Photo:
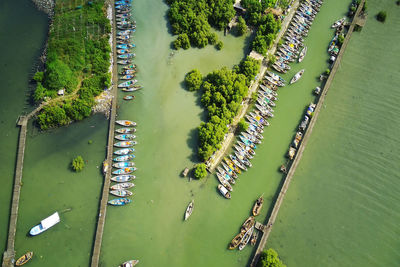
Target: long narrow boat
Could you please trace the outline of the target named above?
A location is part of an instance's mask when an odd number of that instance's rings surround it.
[[[117,129],[114,131],[120,134],[125,134],[132,133],[136,132],[136,129],[134,128],[121,128]]]
[[[131,181],[131,180],[136,178],[136,176],[134,175],[121,175],[117,176],[114,176],[110,178],[111,180],[112,181],[120,183],[122,183]]]
[[[231,198],[231,194],[228,191],[223,185],[219,184],[217,187],[222,195],[226,198],[229,199]]]
[[[239,246],[238,247],[239,250],[241,250],[247,245],[250,240],[251,237],[254,230],[254,226],[252,226],[245,234],[242,239]]]
[[[120,44],[116,46],[118,49],[128,49],[136,47],[136,45],[134,44]]]
[[[136,64],[132,64],[128,66],[124,66],[123,69],[125,70],[129,70],[133,69],[137,70],[137,68]]]
[[[229,159],[230,158],[224,157],[224,160],[228,166],[234,170],[237,174],[240,174],[241,172],[240,168],[234,164],[234,162]]]
[[[238,161],[238,160],[235,155],[230,154],[229,156],[232,161],[233,161],[235,165],[242,169],[242,170],[247,171],[247,167]]]
[[[126,148],[122,149],[119,150],[115,151],[114,150],[114,154],[119,155],[127,155],[132,153],[136,150],[133,148]]]
[[[132,195],[133,193],[131,191],[123,189],[118,189],[120,190],[111,190],[110,193],[111,194],[118,197],[127,197]]]
[[[125,183],[116,184],[111,186],[110,189],[111,190],[120,190],[124,189],[125,190],[131,188],[135,186],[134,184],[129,182],[125,182]]]
[[[136,136],[132,134],[120,134],[122,135],[117,135],[116,134],[115,139],[119,140],[124,141],[132,140],[136,138]]]
[[[260,196],[256,201],[254,205],[252,210],[253,216],[255,216],[259,215],[264,201],[263,196]]]
[[[232,192],[233,190],[233,189],[228,180],[226,180],[224,176],[217,172],[216,175],[220,183],[227,189]]]
[[[130,147],[135,145],[138,143],[135,141],[121,141],[123,142],[118,142],[113,145],[116,147]]]
[[[184,220],[186,221],[191,215],[193,211],[194,205],[194,200],[192,200],[187,207],[185,213]]]
[[[118,88],[129,87],[129,86],[134,84],[138,82],[137,81],[136,79],[132,80],[131,80],[118,84]]]
[[[302,62],[307,52],[307,46],[304,46],[304,47],[300,53],[299,55],[298,62]]]
[[[33,252],[28,252],[19,258],[18,259],[15,264],[17,266],[21,266],[28,262],[28,261],[32,259],[33,255]]]
[[[123,65],[127,65],[132,63],[132,61],[130,60],[121,60],[117,61],[117,64]]]
[[[250,244],[253,246],[256,244],[258,236],[257,231],[253,231],[252,238],[251,236]]]
[[[226,163],[222,162],[221,163],[222,165],[225,170],[229,176],[235,179],[239,178],[238,177],[235,171],[234,172],[234,168],[229,167]]]
[[[119,265],[119,267],[132,267],[139,263],[139,260],[132,260],[128,261],[123,263],[124,264]]]
[[[136,77],[136,75],[134,74],[127,74],[129,75],[124,75],[121,77],[119,78],[122,80],[130,80]]]
[[[293,78],[291,79],[290,84],[292,84],[296,82],[301,78],[304,73],[305,70],[303,69],[299,71],[299,72],[295,74]]]
[[[228,248],[231,250],[232,250],[238,247],[241,241],[242,240],[245,233],[246,232],[241,232],[235,236],[230,243]]]
[[[254,156],[256,154],[254,150],[250,147],[244,143],[240,141],[236,142],[238,143],[240,147],[247,151],[250,155]]]
[[[131,160],[135,158],[135,155],[131,154],[125,154],[127,155],[122,155],[117,157],[113,159],[113,161],[120,162],[127,161]]]
[[[60,222],[60,218],[58,212],[56,212],[44,219],[37,225],[32,228],[29,233],[30,233],[31,236],[35,236],[40,234],[47,230],[55,225]]]
[[[123,198],[116,198],[118,199],[113,199],[108,201],[108,204],[115,206],[123,206],[128,204],[132,202],[132,200],[131,199]]]
[[[242,154],[238,152],[234,152],[238,160],[242,163],[249,167],[252,167],[252,165],[250,161],[248,159],[245,154]]]
[[[241,231],[246,232],[252,227],[253,227],[255,223],[255,219],[254,216],[251,216],[247,219],[246,219],[241,228]]]
[[[128,49],[119,49],[118,48],[117,53],[120,54],[130,53],[130,50]]]
[[[232,185],[236,183],[234,178],[230,175],[222,168],[219,165],[217,168],[219,174],[223,176],[222,177],[226,179],[231,185],[232,183]]]
[[[117,56],[117,58],[122,59],[130,59],[136,56],[135,53],[129,53],[125,54],[122,54]]]
[[[131,75],[136,73],[137,71],[132,69],[130,70],[124,70],[119,73],[121,75]]]
[[[118,163],[114,163],[112,166],[115,168],[124,168],[131,167],[135,166],[135,163],[133,162],[116,162]]]
[[[135,122],[127,120],[117,120],[116,123],[122,126],[129,127],[138,125]]]
[[[243,154],[244,153],[248,159],[252,159],[254,157],[244,149],[242,148],[238,145],[234,145],[235,148],[238,152]]]
[[[137,168],[135,167],[126,167],[128,168],[119,169],[112,172],[112,174],[118,175],[129,174],[137,170]]]

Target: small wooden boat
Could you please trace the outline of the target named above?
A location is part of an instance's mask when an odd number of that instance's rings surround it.
[[[233,189],[229,182],[224,176],[217,172],[216,175],[220,183],[226,188],[230,191],[231,191],[232,193]]]
[[[103,174],[106,174],[107,171],[109,166],[108,162],[105,160],[103,163]]]
[[[232,184],[232,185],[236,183],[234,178],[230,175],[222,168],[219,165],[217,168],[218,173],[222,176],[223,180],[226,180],[230,183],[228,184]]]
[[[228,191],[223,185],[219,184],[217,187],[222,195],[226,198],[229,199],[231,198],[231,194]]]
[[[252,167],[252,165],[250,161],[248,159],[245,153],[236,152],[236,150],[234,153],[239,161],[240,162],[249,167]]]
[[[121,135],[117,135],[116,134],[115,139],[119,140],[124,141],[132,140],[136,138],[136,136],[132,134],[119,134]]]
[[[251,236],[250,244],[253,246],[256,244],[258,236],[257,231],[253,231],[252,238]]]
[[[118,74],[122,75],[131,75],[136,73],[136,70],[132,69],[130,70],[124,70]]]
[[[232,169],[238,174],[242,173],[241,172],[240,168],[234,164],[234,162],[229,159],[225,157],[224,156],[224,160],[228,166]]]
[[[238,152],[239,153],[246,156],[248,159],[252,159],[253,157],[252,155],[248,153],[245,149],[242,148],[238,145],[234,145],[234,147]]]
[[[124,168],[131,167],[135,166],[135,163],[133,162],[116,162],[118,163],[114,163],[113,166],[115,168]]]
[[[117,176],[114,176],[110,178],[111,180],[112,181],[120,183],[127,182],[131,181],[131,180],[136,178],[136,176],[134,175],[121,175]]]
[[[132,202],[132,200],[131,199],[123,198],[116,198],[118,199],[113,199],[108,201],[108,204],[115,206],[123,206],[128,204]]]
[[[122,126],[129,127],[138,125],[135,122],[127,120],[117,120],[116,123]]]
[[[42,233],[55,225],[60,222],[60,218],[58,212],[56,212],[44,219],[37,225],[32,228],[29,233],[32,236],[38,235]]]
[[[119,49],[118,48],[117,53],[120,54],[130,53],[130,50],[128,49]]]
[[[275,80],[279,80],[284,83],[286,82],[282,77],[270,71],[267,71],[267,74],[272,78]]]
[[[32,259],[33,255],[33,252],[28,252],[19,258],[18,259],[15,264],[17,266],[21,266],[28,262],[28,261]]]
[[[235,236],[230,243],[228,248],[231,250],[232,250],[238,247],[241,241],[242,240],[245,233],[246,232],[241,232]]]
[[[130,60],[121,60],[117,61],[117,64],[123,65],[127,65],[132,63],[132,61]]]
[[[255,222],[255,220],[254,216],[251,216],[247,219],[246,219],[241,228],[242,233],[243,232],[247,232],[250,228],[254,226]]]
[[[340,26],[345,22],[346,18],[344,17],[336,21],[332,24],[331,28],[336,28]]]
[[[321,90],[321,88],[320,87],[316,87],[314,91],[315,94],[318,95],[320,94]]]
[[[118,44],[116,47],[119,49],[128,49],[136,47],[136,45],[134,44]]]
[[[119,175],[125,174],[129,174],[137,170],[137,168],[135,167],[126,167],[128,168],[119,169],[112,172],[112,174]]]
[[[121,141],[123,142],[118,142],[113,145],[116,147],[130,147],[135,145],[138,143],[135,141]]]
[[[222,162],[221,163],[222,165],[225,170],[229,176],[235,179],[239,178],[238,177],[234,170],[234,168],[229,167],[226,163]]]
[[[136,75],[134,74],[127,74],[129,75],[124,75],[121,77],[119,78],[122,80],[130,80],[136,77]]]
[[[132,195],[133,193],[131,191],[123,189],[119,189],[121,190],[111,190],[110,193],[111,194],[118,197],[127,197]]]
[[[296,153],[296,149],[292,147],[290,147],[288,153],[289,159],[292,160],[293,160],[294,157]]]
[[[237,142],[241,148],[247,151],[250,155],[254,156],[256,154],[254,150],[250,147],[244,143],[240,141]]]
[[[135,155],[131,154],[125,154],[127,155],[122,155],[117,157],[113,159],[113,161],[120,162],[128,161],[134,159],[135,157]]]
[[[124,96],[123,99],[126,100],[131,100],[135,99],[135,96],[133,95],[126,95],[128,96]]]
[[[241,169],[245,171],[247,171],[247,167],[238,161],[238,160],[235,155],[230,154],[229,156],[232,161],[233,161],[235,165],[239,167]]]
[[[287,169],[285,165],[281,165],[280,167],[280,171],[283,173],[287,173]]]
[[[115,151],[114,150],[114,154],[119,155],[127,155],[134,152],[136,150],[133,148],[124,148],[126,149],[122,149]]]
[[[304,58],[307,52],[307,46],[304,46],[304,47],[301,51],[299,55],[298,61],[299,63],[302,62],[302,61]]]
[[[301,78],[304,73],[305,70],[303,69],[299,71],[299,72],[295,74],[293,78],[291,79],[290,84],[292,84],[296,82]]]
[[[137,68],[136,64],[132,64],[128,66],[124,66],[123,69],[126,70],[134,70],[132,69],[137,70]]]
[[[136,129],[134,128],[118,128],[120,129],[116,129],[115,132],[122,134],[125,134],[132,133],[136,132]]]
[[[253,149],[256,149],[257,148],[254,142],[251,141],[245,138],[244,136],[240,135],[239,137],[242,142],[247,146],[249,146]]]
[[[143,88],[142,86],[132,87],[130,86],[126,88],[121,89],[123,90],[121,91],[128,92],[134,92],[139,90]]]
[[[251,238],[252,234],[254,230],[254,226],[252,226],[245,234],[238,247],[239,250],[243,250],[243,248],[247,245]]]
[[[128,59],[132,58],[136,56],[135,53],[128,53],[126,54],[122,54],[117,56],[117,58],[122,59]]]
[[[134,84],[138,81],[135,79],[134,80],[130,80],[119,84],[118,87],[118,88],[129,87],[129,86]]]
[[[253,216],[255,216],[259,215],[264,201],[263,196],[260,196],[256,201],[254,205],[252,210]]]
[[[118,267],[132,267],[139,263],[139,260],[131,260],[126,262],[125,262]]]
[[[121,183],[113,185],[110,188],[110,190],[120,190],[124,189],[124,190],[134,187],[134,184],[129,182],[124,182],[126,183]]]
[[[187,207],[186,212],[185,210],[185,215],[184,220],[186,221],[191,215],[193,211],[194,205],[194,200],[192,200]]]

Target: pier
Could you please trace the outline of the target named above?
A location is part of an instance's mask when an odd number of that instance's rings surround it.
[[[225,138],[221,144],[221,148],[213,154],[213,155],[206,163],[207,169],[211,174],[223,158],[228,148],[230,147],[235,135],[234,135],[237,125],[247,112],[250,105],[250,100],[253,93],[257,91],[260,82],[264,76],[267,69],[267,62],[265,58],[261,55],[253,51],[250,54],[250,56],[256,59],[261,59],[262,63],[259,72],[256,77],[252,82],[249,88],[248,94],[242,104],[239,112],[233,119],[228,132]],[[279,41],[283,36],[291,21],[293,16],[299,5],[299,1],[297,0],[293,5],[290,10],[288,14],[283,21],[281,29],[276,38],[272,46],[266,54],[271,55],[275,53],[278,46]]]
[[[117,89],[118,81],[117,54],[116,51],[116,29],[115,31],[116,24],[114,4],[113,0],[111,4],[112,9],[113,25],[112,23],[113,43],[112,51],[113,59],[113,66],[112,85],[111,93],[113,97],[112,100],[110,116],[109,123],[109,128],[107,146],[107,152],[106,161],[109,167],[104,175],[104,180],[97,222],[96,232],[93,246],[91,262],[91,267],[95,267],[99,266],[100,257],[102,240],[104,229],[105,222],[106,218],[107,204],[109,196],[109,188],[111,183],[111,179],[113,152],[114,134],[116,117],[117,101],[118,87]]]
[[[264,249],[267,243],[268,238],[270,234],[280,208],[291,181],[293,177],[297,167],[301,159],[302,155],[310,137],[314,126],[316,122],[320,111],[331,84],[333,80],[348,43],[353,32],[356,24],[359,19],[360,13],[364,5],[365,0],[361,0],[348,31],[338,55],[336,60],[333,66],[326,82],[322,90],[320,98],[319,98],[315,109],[314,114],[306,131],[297,153],[293,161],[289,171],[285,178],[285,179],[268,220],[267,227],[264,229],[262,237],[258,245],[257,249],[253,258],[250,265],[251,267],[255,267],[257,264],[261,253]]]

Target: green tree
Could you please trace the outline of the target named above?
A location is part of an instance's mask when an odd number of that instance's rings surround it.
[[[38,82],[35,90],[34,95],[33,97],[35,102],[39,102],[39,101],[43,100],[46,95],[46,93],[47,89],[43,87],[42,83],[40,82]]]
[[[237,26],[237,31],[239,35],[242,35],[246,33],[247,31],[247,26],[245,21],[243,17],[240,16],[238,19],[238,22],[236,28]]]
[[[203,78],[199,70],[198,69],[194,69],[185,75],[185,83],[189,91],[195,91],[200,89],[202,82]]]
[[[51,90],[58,90],[64,88],[70,93],[77,85],[77,78],[68,66],[62,61],[57,59],[57,60],[51,62],[46,66],[45,81],[45,87]]]
[[[238,129],[237,127],[238,132],[242,132],[247,130],[248,126],[248,124],[243,118],[239,121],[238,125]]]
[[[387,15],[386,11],[380,11],[376,16],[377,20],[381,22],[385,22]]]
[[[221,50],[222,49],[224,45],[222,41],[218,41],[216,45],[217,50]]]
[[[271,249],[266,250],[261,253],[260,259],[257,265],[259,267],[286,267],[286,265],[279,259],[278,254],[275,250],[270,248]]]
[[[260,68],[261,62],[248,56],[247,55],[246,59],[242,60],[239,65],[240,73],[244,74],[247,77],[248,81],[252,80],[258,73]]]
[[[343,34],[340,34],[338,37],[338,44],[341,45],[343,44],[345,38]]]
[[[45,72],[36,72],[33,77],[33,79],[37,82],[41,82],[43,81],[44,73]]]
[[[207,174],[206,165],[203,163],[199,163],[201,164],[197,164],[194,171],[194,177],[197,179],[201,179],[207,176]]]
[[[211,45],[215,45],[217,43],[218,39],[218,37],[216,33],[210,33],[208,37],[209,42]]]
[[[85,165],[83,158],[81,156],[77,156],[77,157],[73,159],[71,164],[72,168],[75,172],[79,172],[82,171]]]

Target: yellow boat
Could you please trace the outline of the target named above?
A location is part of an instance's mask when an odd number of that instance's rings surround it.
[[[33,252],[27,252],[27,253],[20,257],[16,262],[16,266],[21,266],[28,262],[28,261],[32,259],[33,255]]]

